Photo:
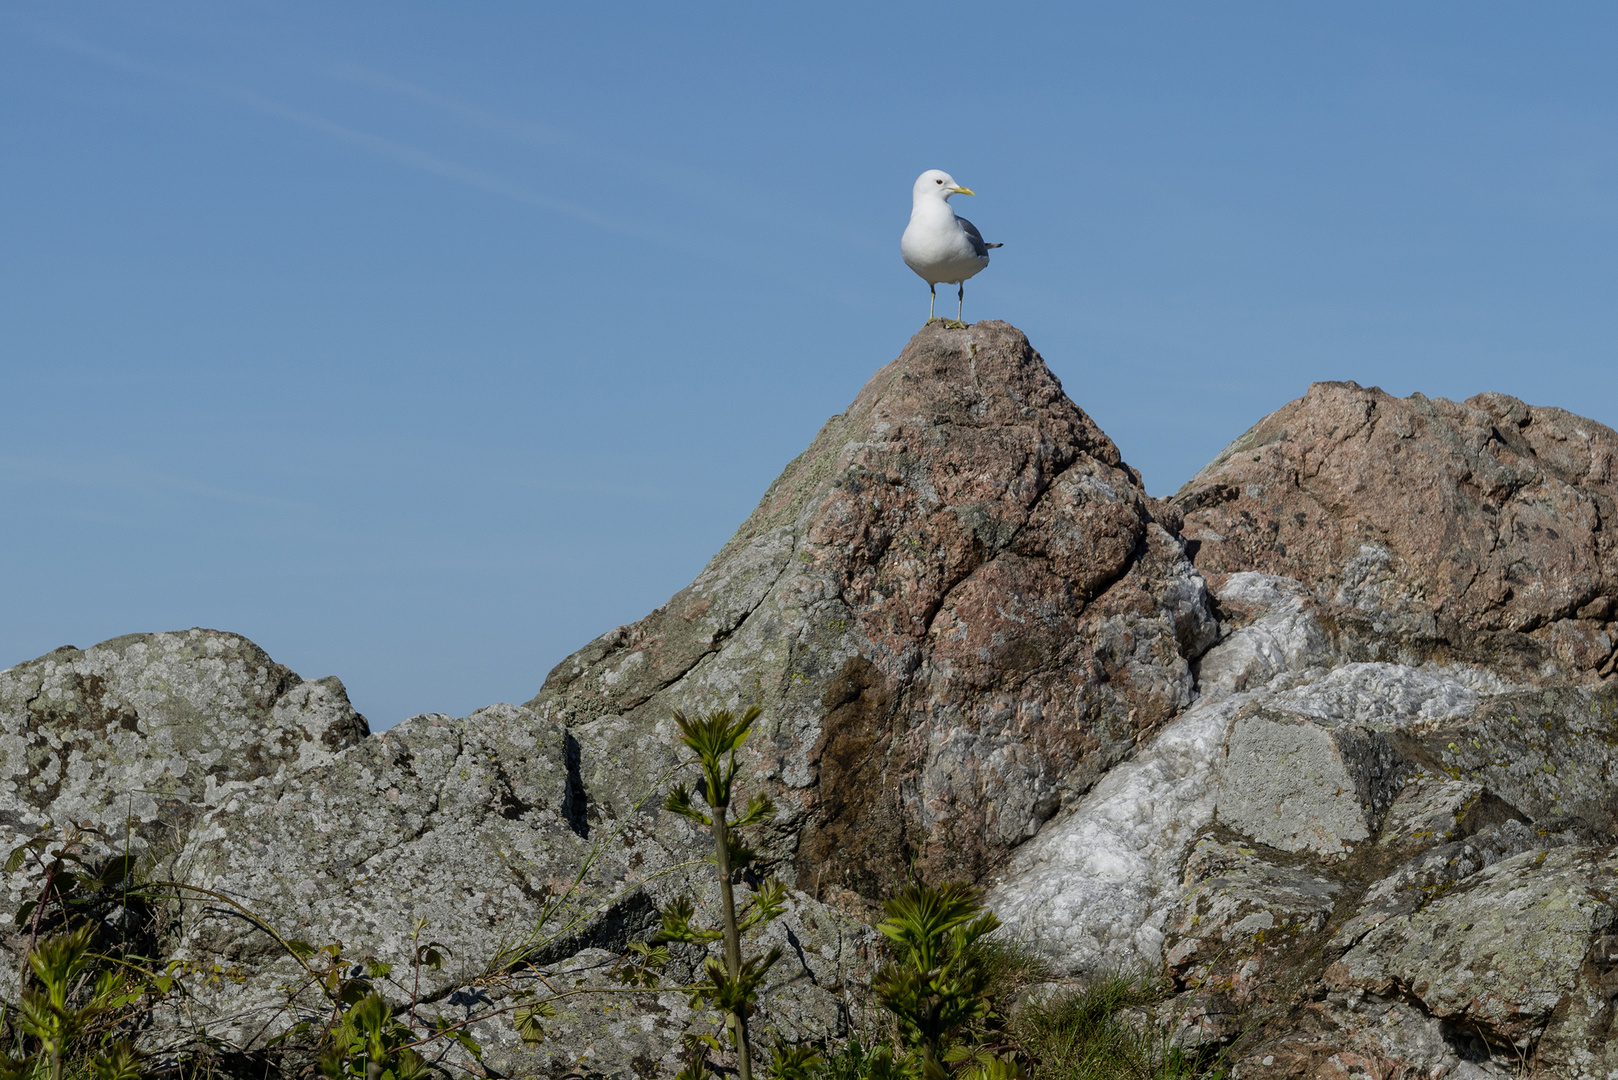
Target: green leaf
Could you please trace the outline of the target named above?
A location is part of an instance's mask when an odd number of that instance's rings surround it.
[[[126,854],[110,859],[103,867],[99,875],[99,879],[102,884],[109,887],[122,883],[134,874],[139,857],[132,854]]]
[[[458,1028],[444,1033],[468,1051],[478,1063],[482,1061],[482,1047],[470,1034],[463,1029]]]
[[[758,852],[746,843],[738,833],[733,831],[728,834],[728,841],[727,848],[729,856],[730,865],[733,871],[746,867],[758,859]],[[714,858],[708,861],[715,862]]]
[[[712,818],[695,807],[691,800],[691,792],[684,783],[677,785],[669,791],[664,803],[665,809],[705,827],[712,827]]]
[[[722,931],[704,929],[694,925],[692,921],[695,915],[694,902],[688,897],[679,897],[660,912],[662,927],[656,939],[663,942],[681,942],[701,944],[722,939]]]
[[[540,1045],[544,1041],[545,1035],[540,1020],[556,1016],[556,1009],[550,1002],[542,1001],[516,1009],[513,1015],[514,1028],[524,1044],[531,1047]]]
[[[785,910],[786,888],[782,883],[772,878],[766,880],[760,887],[747,914],[739,922],[739,927],[743,932],[759,924],[773,920]]]
[[[306,961],[315,954],[317,948],[309,943],[301,940],[294,939],[286,942],[286,946],[298,959]]]
[[[825,1062],[815,1046],[806,1044],[791,1045],[777,1041],[772,1051],[767,1073],[772,1080],[810,1080]]]
[[[733,828],[746,828],[757,824],[775,812],[775,806],[767,795],[760,793],[752,796],[746,808],[732,824]]]
[[[103,1053],[95,1055],[91,1060],[90,1074],[97,1080],[140,1080],[143,1074],[141,1056],[126,1040],[113,1045],[110,1049]]]
[[[266,1045],[272,1047],[282,1042],[299,1037],[308,1033],[311,1029],[312,1025],[310,1021],[304,1020],[294,1025],[286,1031],[270,1039]]]
[[[736,768],[735,752],[746,740],[761,711],[758,706],[751,706],[739,718],[729,710],[717,710],[694,718],[677,711],[673,715],[683,743],[696,753],[705,778],[700,792],[710,807],[719,808],[728,807]]]
[[[345,1005],[353,1006],[357,1005],[371,994],[371,985],[363,979],[355,979],[344,983],[338,997],[339,1002]]]
[[[669,949],[661,945],[655,946],[643,940],[629,943],[625,953],[614,966],[611,974],[621,985],[648,988],[656,987],[660,980],[660,973],[670,959]]]
[[[31,846],[30,842],[25,842],[12,850],[7,857],[5,864],[5,872],[9,874],[17,871],[22,865]]]
[[[19,908],[14,918],[14,924],[19,927],[26,925],[33,911],[38,905],[38,900],[30,900],[23,903]]]

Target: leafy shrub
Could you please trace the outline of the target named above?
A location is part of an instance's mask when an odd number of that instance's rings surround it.
[[[778,917],[784,908],[786,889],[778,880],[766,879],[742,912],[737,912],[733,877],[757,859],[757,853],[744,842],[740,831],[763,822],[776,808],[765,794],[755,793],[734,820],[729,816],[738,764],[735,758],[761,712],[755,705],[739,716],[725,709],[694,717],[675,713],[681,742],[695,753],[700,776],[694,790],[682,782],[669,791],[664,808],[711,830],[721,903],[721,925],[716,928],[697,925],[695,901],[681,897],[662,911],[661,941],[706,945],[723,942],[723,961],[709,957],[704,964],[705,980],[685,988],[695,1005],[703,1002],[723,1015],[741,1080],[752,1080],[752,1059],[748,1023],[766,975],[782,954],[778,946],[762,954],[744,955],[741,946],[743,934]],[[809,1048],[777,1046],[770,1070],[773,1080],[802,1080],[819,1060]],[[715,1039],[698,1037],[687,1042],[692,1058],[681,1080],[699,1080],[706,1072],[705,1049],[716,1046]],[[703,812],[693,801],[693,793],[709,808]]]
[[[161,999],[178,990],[177,963],[159,965],[149,936],[141,932],[150,914],[150,900],[136,883],[136,859],[129,854],[94,860],[87,849],[100,832],[74,823],[57,835],[41,834],[14,848],[4,865],[12,873],[30,861],[42,873],[40,894],[21,905],[14,919],[18,929],[27,929],[21,999],[0,1013],[0,1025],[10,1049],[0,1052],[0,1080],[60,1080],[68,1072],[104,1080],[134,1080],[141,1074],[141,1057],[130,1041],[143,1018]]]

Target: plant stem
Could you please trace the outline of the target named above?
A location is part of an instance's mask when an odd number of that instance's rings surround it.
[[[738,979],[741,971],[740,938],[734,900],[728,838],[727,806],[712,806],[712,829],[716,847],[716,859],[719,872],[722,906],[725,960],[728,973],[733,980]],[[751,1065],[747,1034],[745,1012],[733,1011],[728,1019],[733,1041],[737,1051],[739,1080],[751,1080]]]

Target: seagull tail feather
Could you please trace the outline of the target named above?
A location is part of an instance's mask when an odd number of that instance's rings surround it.
[[[984,247],[991,249],[1003,247],[1005,245],[1002,243],[986,243]]]

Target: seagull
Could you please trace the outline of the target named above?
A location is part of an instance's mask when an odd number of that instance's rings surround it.
[[[964,280],[975,275],[989,264],[989,249],[1002,247],[1000,243],[986,243],[977,228],[969,221],[956,215],[947,202],[953,194],[974,195],[973,191],[957,184],[949,174],[936,169],[923,172],[913,185],[913,208],[909,223],[901,239],[901,253],[906,264],[930,285],[929,323],[935,317],[936,283],[955,283],[959,285],[957,325],[963,325],[961,314],[964,307]]]

